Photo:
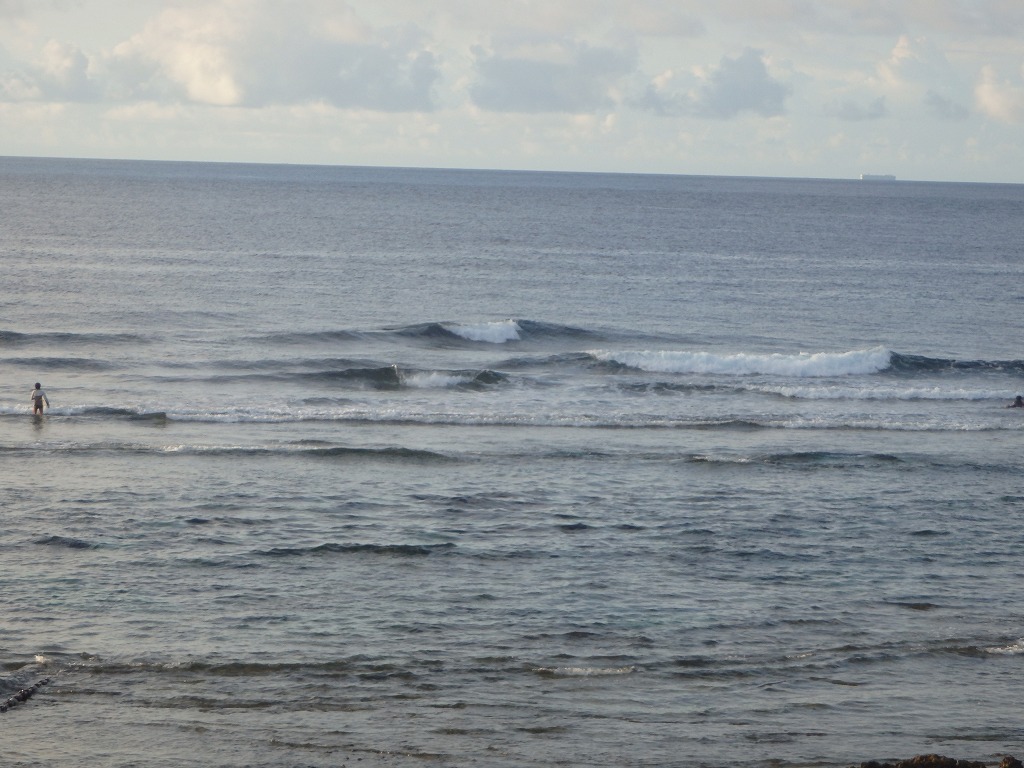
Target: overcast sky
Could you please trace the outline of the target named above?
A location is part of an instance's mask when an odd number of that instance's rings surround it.
[[[1024,182],[1024,0],[163,0],[0,0],[0,155],[52,156],[851,178],[863,173],[891,173],[906,179]]]

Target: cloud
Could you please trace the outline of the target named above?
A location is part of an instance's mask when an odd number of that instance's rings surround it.
[[[969,109],[939,94],[930,89],[925,95],[924,102],[934,116],[942,120],[951,121],[955,121],[966,120],[971,114]]]
[[[946,121],[962,120],[970,115],[970,111],[962,105],[970,99],[972,84],[970,75],[957,68],[949,59],[956,54],[933,39],[902,35],[893,48],[888,59],[879,64],[878,73],[889,97],[896,103],[908,103],[922,100],[931,116]]]
[[[27,12],[28,8],[27,0],[0,0],[0,18],[13,18],[22,16]]]
[[[616,26],[636,34],[657,37],[696,37],[706,32],[706,26],[697,11],[691,13],[673,3],[666,3],[661,0],[633,0],[618,7],[614,17]]]
[[[501,44],[509,51],[500,54],[478,46],[474,48],[476,77],[470,88],[470,96],[476,106],[496,112],[552,113],[589,113],[612,107],[616,101],[616,89],[621,80],[634,70],[636,62],[635,50],[595,46],[580,41],[564,40],[526,39]]]
[[[323,101],[335,106],[377,109],[383,111],[423,111],[432,109],[431,88],[439,76],[434,54],[422,47],[423,36],[412,26],[391,28],[375,33],[362,24],[348,6],[340,3],[329,15],[315,17],[309,5],[285,16],[268,12],[232,15],[229,2],[217,5],[168,10],[119,52],[141,70],[149,66],[163,82],[172,84],[190,101],[220,105],[257,106]]]
[[[748,48],[738,58],[723,57],[718,69],[710,73],[704,86],[700,89],[697,101],[698,112],[707,116],[719,118],[731,118],[744,111],[750,111],[765,117],[777,116],[784,113],[784,101],[790,91],[789,87],[773,79],[768,73],[763,52]]]
[[[175,96],[184,100],[219,106],[237,105],[242,102],[243,94],[236,62],[239,41],[244,37],[243,21],[230,13],[227,5],[222,3],[203,8],[193,7],[170,8],[165,10],[139,33],[115,48],[112,64],[124,89],[123,98],[138,98]]]
[[[908,23],[961,35],[979,35],[1014,38],[1024,31],[1024,5],[1016,0],[986,0],[982,3],[975,0],[928,0],[928,2],[907,3],[905,10]]]
[[[975,89],[975,104],[982,113],[995,120],[1006,123],[1015,124],[1024,122],[1024,85],[1020,82],[1015,83],[1005,80],[1000,80],[994,68],[986,65],[982,70],[980,80]]]
[[[97,92],[89,74],[90,62],[87,56],[78,48],[70,44],[51,41],[43,48],[43,55],[39,63],[38,73],[46,91],[60,95],[67,100],[90,100],[96,97]]]
[[[991,35],[1013,37],[1024,31],[1024,5],[1015,0],[906,0],[900,3],[889,0],[766,0],[717,0],[713,7],[704,0],[676,0],[676,5],[689,6],[706,18],[713,16],[726,20],[732,24],[763,28],[767,26],[797,28],[803,32],[820,31],[845,37],[887,37],[901,35],[912,29],[959,35]]]
[[[440,77],[439,58],[428,49],[422,32],[414,26],[402,26],[379,31],[366,41],[309,38],[304,41],[295,36],[277,57],[267,57],[258,48],[249,48],[239,67],[247,105],[295,104],[321,101],[340,108],[365,108],[387,112],[434,110],[433,88]]]
[[[205,105],[255,107],[323,102],[338,107],[365,108],[388,112],[433,110],[433,88],[440,76],[438,57],[429,49],[424,33],[410,24],[370,30],[345,3],[301,4],[285,14],[277,13],[271,0],[222,0],[210,3],[184,3],[165,8],[137,32],[104,53],[90,57],[74,46],[52,42],[44,47],[37,64],[0,78],[0,94],[10,100],[39,99],[85,101],[101,97],[115,103],[159,101]]]
[[[886,84],[896,87],[906,82],[929,80],[940,82],[956,75],[950,66],[943,51],[929,40],[922,38],[912,38],[902,34],[890,52],[889,57],[878,64],[878,74]]]
[[[723,57],[718,67],[711,70],[698,70],[695,78],[680,77],[676,70],[668,70],[652,80],[644,92],[634,102],[636,106],[671,116],[693,116],[718,119],[733,118],[744,112],[752,112],[763,117],[775,117],[785,113],[785,98],[792,92],[790,87],[772,77],[767,68],[763,51],[748,48],[735,58]],[[677,80],[683,81],[679,86],[674,85]]]
[[[715,0],[501,0],[288,0],[0,0],[0,111],[8,153],[394,164],[824,175],[845,175],[866,165],[892,169],[902,177],[1019,178],[1024,92],[1020,39],[1024,31],[1022,0]],[[984,134],[985,157],[958,150]]]
[[[901,11],[901,4],[880,0],[834,0],[827,2],[812,0],[762,0],[756,3],[749,0],[717,0],[712,11],[707,10],[708,3],[698,0],[683,0],[693,6],[704,6],[705,11],[723,19],[734,25],[744,25],[758,30],[768,26],[779,28],[800,28],[806,31],[827,31],[849,36],[898,34],[906,27]],[[941,0],[929,0],[934,3]]]
[[[865,104],[859,103],[852,100],[846,100],[839,104],[826,110],[829,115],[845,121],[856,122],[875,120],[889,116],[885,96],[880,96]]]
[[[92,101],[100,95],[99,90],[89,74],[92,64],[87,56],[74,45],[51,41],[45,44],[36,61],[16,72],[9,72],[0,77],[0,96],[9,101]]]

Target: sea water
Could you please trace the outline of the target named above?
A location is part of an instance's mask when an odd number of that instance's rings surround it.
[[[1024,387],[1020,318],[1024,305],[1024,186],[91,161],[0,158],[0,564],[0,699],[44,679],[34,697],[0,714],[0,753],[8,766],[776,766],[831,766],[931,752],[986,761],[1024,751],[1019,705],[1024,673],[1023,409],[1005,408]],[[52,406],[40,420],[30,416],[29,392],[40,381]]]

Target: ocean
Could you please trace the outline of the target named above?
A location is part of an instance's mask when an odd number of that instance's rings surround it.
[[[993,763],[1024,750],[1019,704],[1024,675],[1024,409],[1006,408],[1023,389],[1024,185],[1003,185],[0,158],[0,473],[3,621],[0,625],[0,701],[35,684],[34,695],[0,713],[6,766],[513,766],[829,768],[931,752]],[[43,418],[32,417],[28,394],[39,381],[51,404]]]

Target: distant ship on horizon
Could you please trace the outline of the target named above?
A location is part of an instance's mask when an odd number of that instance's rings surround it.
[[[866,181],[896,181],[896,176],[889,174],[861,174],[860,179]]]

